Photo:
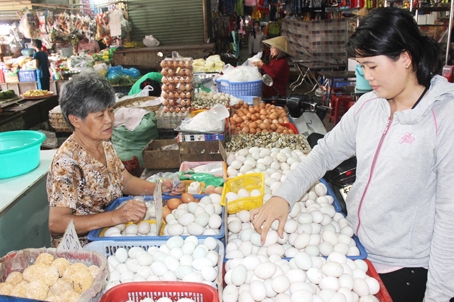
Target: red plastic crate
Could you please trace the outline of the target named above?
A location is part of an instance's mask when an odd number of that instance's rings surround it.
[[[188,298],[198,302],[219,302],[219,298],[217,290],[211,286],[202,283],[190,282],[153,281],[149,281],[147,282],[130,282],[117,285],[108,290],[101,298],[100,302],[122,302],[131,301],[138,302],[146,298],[151,298],[155,301],[163,297],[169,298],[174,302],[182,298]]]
[[[376,279],[379,283],[380,287],[380,289],[376,296],[380,302],[393,302],[392,298],[390,296],[386,288],[379,275],[375,269],[373,265],[369,260],[365,259],[364,261],[366,262],[368,266],[368,270],[367,274],[372,277]]]
[[[292,130],[293,130],[294,134],[299,134],[298,130],[297,129],[293,123],[280,123],[280,125],[281,125]]]
[[[0,83],[5,83],[5,77],[3,72],[4,71],[0,69]]]

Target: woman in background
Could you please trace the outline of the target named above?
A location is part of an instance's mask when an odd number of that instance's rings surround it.
[[[263,52],[263,45],[262,43],[265,38],[265,36],[262,30],[261,29],[260,22],[258,21],[254,21],[253,24],[253,29],[250,35],[248,40],[248,44],[249,56],[251,57],[255,55],[259,52]]]
[[[290,48],[287,40],[285,36],[279,36],[271,39],[264,40],[263,43],[270,46],[270,59],[268,64],[266,64],[261,60],[252,63],[257,67],[260,68],[273,79],[273,84],[271,87],[263,84],[263,91],[262,96],[265,98],[269,98],[273,96],[286,96],[290,70],[286,55],[290,54]]]
[[[42,41],[38,39],[33,40],[32,44],[36,52],[32,55],[36,62],[37,72],[37,84],[39,90],[50,90],[50,75],[49,68],[50,66],[47,53],[42,50],[43,46]]]

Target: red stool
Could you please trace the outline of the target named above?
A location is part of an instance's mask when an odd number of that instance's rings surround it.
[[[334,122],[336,125],[340,120],[340,119],[345,112],[350,108],[349,103],[354,101],[353,100],[350,95],[332,95],[331,98],[331,108],[329,120],[330,122]]]

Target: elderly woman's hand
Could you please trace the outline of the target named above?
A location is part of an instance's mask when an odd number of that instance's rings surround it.
[[[264,63],[262,60],[258,60],[260,61],[253,62],[254,66],[258,67],[259,68],[263,68],[261,67],[265,64]]]
[[[171,179],[166,179],[168,180],[163,181],[161,186],[163,194],[164,193],[169,193],[170,191],[170,195],[181,195],[185,190],[185,184],[184,182],[180,182],[175,188],[173,182]]]
[[[144,219],[147,211],[147,208],[144,202],[137,200],[132,199],[128,201],[124,204],[124,205],[117,209],[115,211],[119,222],[117,223],[126,223],[131,221],[135,223],[136,223]]]
[[[267,234],[272,224],[276,219],[279,220],[278,233],[279,237],[283,239],[283,233],[289,210],[289,206],[288,202],[284,199],[280,197],[272,197],[261,207],[251,211],[251,220],[255,230],[261,235],[261,243],[264,244],[266,239]]]

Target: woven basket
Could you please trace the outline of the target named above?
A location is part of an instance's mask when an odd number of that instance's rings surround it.
[[[63,113],[55,113],[49,112],[49,121],[51,125],[55,130],[57,132],[72,132],[71,128],[69,127],[64,118],[62,114]]]
[[[154,112],[158,111],[161,105],[148,106],[144,106],[143,104],[144,102],[156,99],[158,97],[152,96],[141,97],[131,98],[130,98],[126,100],[117,102],[114,106],[114,110],[115,109],[123,107],[135,107],[140,108],[147,109]]]

